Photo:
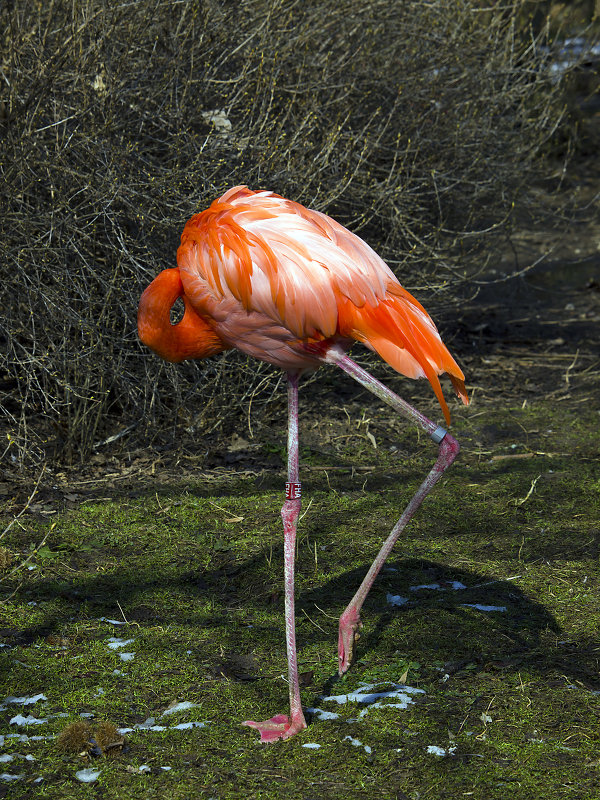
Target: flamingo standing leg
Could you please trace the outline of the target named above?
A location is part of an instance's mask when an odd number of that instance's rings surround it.
[[[294,571],[296,528],[301,506],[301,489],[299,479],[298,399],[298,385],[299,375],[295,373],[288,373],[288,410],[289,416],[288,439],[288,481],[286,485],[286,497],[281,512],[284,530],[284,580],[286,637],[290,707],[290,717],[281,714],[263,722],[247,721],[241,723],[259,730],[261,742],[272,742],[290,737],[307,727],[301,705],[295,633]]]
[[[338,667],[340,676],[349,669],[353,659],[355,642],[358,637],[358,631],[362,626],[360,619],[360,612],[365,599],[374,581],[403,530],[423,501],[457,456],[460,448],[458,442],[442,428],[438,426],[377,380],[348,357],[338,348],[332,348],[326,356],[326,360],[336,364],[366,388],[402,414],[413,421],[429,434],[435,443],[440,446],[437,461],[407,506],[400,518],[383,544],[359,588],[340,618],[339,625],[338,652]]]

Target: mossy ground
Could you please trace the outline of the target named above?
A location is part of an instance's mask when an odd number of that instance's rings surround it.
[[[556,261],[514,280],[484,288],[451,325],[473,398],[468,409],[453,404],[453,432],[463,446],[459,457],[407,528],[365,604],[356,662],[342,681],[336,677],[337,620],[385,536],[435,459],[435,447],[346,378],[326,368],[301,393],[303,510],[297,548],[297,629],[304,706],[340,713],[336,720],[309,716],[309,729],[286,742],[265,746],[241,722],[287,711],[280,508],[285,477],[285,398],[271,404],[268,417],[226,440],[189,442],[174,453],[99,455],[78,473],[49,468],[30,507],[4,536],[1,562],[6,576],[1,613],[0,735],[3,771],[22,779],[0,782],[0,796],[61,798],[289,798],[377,798],[394,800],[466,797],[478,800],[597,799],[600,782],[600,531],[598,320],[598,225],[576,229],[556,247]],[[364,706],[325,700],[372,683],[405,683],[422,691],[406,709],[382,706],[357,719]],[[428,388],[387,373],[384,380],[430,415],[439,415]],[[15,485],[4,492],[4,517],[11,521],[32,489]],[[90,754],[82,729],[83,718],[107,756]],[[100,773],[95,783],[81,784],[75,773],[88,766]],[[2,700],[41,694],[48,699],[25,705]],[[41,725],[9,723],[18,715],[45,720]],[[111,726],[134,728],[120,745]],[[402,606],[390,605],[388,595],[409,598]],[[179,701],[193,705],[165,714]],[[176,728],[186,722],[206,723],[203,727]],[[10,570],[25,559],[25,567],[11,577]],[[447,755],[427,752],[434,745]]]
[[[471,408],[456,411],[454,433],[464,443],[460,458],[406,531],[365,605],[356,663],[343,680],[336,679],[336,619],[363,575],[380,542],[432,461],[435,448],[395,423],[385,430],[385,415],[377,418],[366,437],[361,404],[351,404],[348,417],[329,420],[319,432],[321,447],[310,444],[303,450],[304,517],[298,530],[297,621],[304,705],[341,713],[337,721],[313,719],[308,730],[290,741],[261,747],[254,733],[238,723],[287,710],[279,516],[281,469],[246,471],[240,475],[201,474],[178,485],[148,482],[81,503],[52,517],[54,525],[46,543],[30,560],[32,568],[3,606],[2,697],[44,693],[47,699],[26,707],[9,704],[2,712],[4,734],[17,732],[44,736],[43,740],[5,738],[2,753],[32,755],[34,762],[16,758],[4,770],[26,776],[0,788],[14,797],[170,797],[595,798],[600,777],[598,409],[587,404],[575,412],[540,398],[524,407]],[[83,714],[129,728],[152,717],[167,731],[136,730],[126,735],[126,747],[106,757],[91,757],[59,750],[54,736]],[[322,696],[354,690],[364,683],[403,682],[425,691],[407,708],[375,708],[353,723],[362,707],[324,702]],[[5,544],[21,554],[40,539],[51,523],[32,517],[12,528]],[[75,772],[87,766],[101,770],[92,786],[75,780]],[[19,713],[49,720],[40,726],[8,724]],[[273,431],[264,451],[270,459],[283,429]],[[171,703],[186,700],[196,705],[162,716]],[[410,598],[401,608],[387,603],[387,593]],[[304,415],[308,443],[316,441],[309,414]],[[178,722],[206,722],[206,727],[174,729]],[[506,611],[482,611],[464,604],[506,607]],[[109,637],[134,640],[110,650]],[[451,753],[440,757],[426,751],[433,744]],[[440,582],[445,591],[409,587]],[[445,581],[461,581],[468,588],[455,590]]]

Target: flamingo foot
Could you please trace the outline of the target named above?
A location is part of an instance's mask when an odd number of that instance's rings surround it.
[[[245,721],[241,724],[254,728],[260,732],[260,741],[266,743],[271,743],[280,740],[285,740],[305,729],[307,725],[301,710],[299,714],[293,715],[291,719],[287,715],[281,714],[277,715],[270,719],[261,722],[251,721]]]
[[[361,621],[359,611],[350,606],[342,613],[339,622],[338,653],[338,671],[340,676],[344,674],[350,667],[353,661],[355,644],[360,637],[359,630],[363,626]]]

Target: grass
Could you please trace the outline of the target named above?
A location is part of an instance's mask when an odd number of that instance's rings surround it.
[[[334,721],[313,717],[307,731],[288,742],[263,747],[240,721],[286,711],[287,695],[282,599],[281,469],[227,474],[203,473],[193,481],[132,485],[51,516],[54,527],[3,605],[2,697],[47,696],[28,706],[6,703],[1,713],[3,734],[43,735],[42,740],[5,738],[2,752],[16,756],[2,768],[24,778],[0,786],[15,797],[79,798],[93,795],[129,799],[155,796],[241,798],[291,797],[472,798],[594,798],[599,777],[600,703],[598,672],[598,527],[600,507],[596,408],[589,406],[577,413],[540,398],[524,408],[468,409],[456,414],[455,433],[464,445],[459,460],[413,521],[366,602],[356,662],[342,681],[335,676],[337,619],[394,520],[432,461],[433,449],[371,410],[369,429],[379,447],[374,451],[358,407],[346,418],[325,420],[317,441],[308,430],[303,455],[304,515],[299,528],[297,567],[297,613],[304,706],[340,713]],[[135,729],[125,734],[125,745],[98,757],[58,749],[56,736],[84,714],[93,728],[103,720],[125,729],[152,719],[165,730]],[[372,683],[404,683],[422,690],[405,709],[380,706],[359,717],[364,706],[323,700]],[[22,558],[49,529],[49,521],[31,515],[4,538],[8,549]],[[282,458],[276,444],[284,432],[275,430],[263,449],[271,461]],[[93,786],[77,781],[74,774],[87,766],[101,772]],[[48,720],[39,726],[8,724],[17,713]],[[386,601],[387,594],[409,598],[397,608]],[[194,705],[166,714],[168,707],[183,700]],[[477,610],[472,603],[506,608],[506,612]],[[446,591],[413,587],[440,582]],[[110,649],[111,638],[134,641]],[[185,722],[202,722],[205,727],[175,728]],[[445,750],[443,757],[427,752],[431,745]],[[446,582],[460,581],[467,589],[452,589]]]

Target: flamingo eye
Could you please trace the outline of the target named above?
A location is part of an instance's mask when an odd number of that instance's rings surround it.
[[[185,309],[183,301],[180,297],[174,303],[170,310],[170,321],[171,325],[175,325],[179,323],[182,319],[185,313]]]

